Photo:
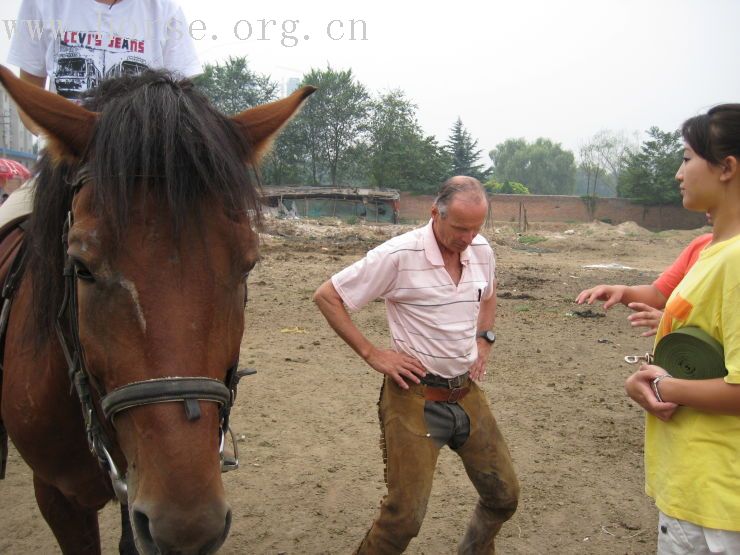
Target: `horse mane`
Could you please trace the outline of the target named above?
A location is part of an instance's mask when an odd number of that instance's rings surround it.
[[[84,166],[93,187],[93,210],[104,219],[114,237],[121,238],[125,232],[137,193],[143,186],[170,216],[176,234],[186,226],[202,226],[205,213],[204,201],[216,200],[232,218],[245,214],[256,228],[261,224],[260,183],[258,175],[249,162],[253,161],[252,147],[234,122],[217,111],[189,80],[177,80],[166,71],[147,71],[137,76],[128,76],[104,81],[83,99],[83,107],[101,114],[83,160],[77,163],[57,159],[48,152],[44,153],[36,168],[37,182],[27,236],[29,244],[28,262],[35,294],[32,320],[40,342],[47,339],[53,332],[57,312],[63,299],[64,287],[62,272],[65,254],[61,241],[63,225],[72,202],[72,185],[80,168]]]

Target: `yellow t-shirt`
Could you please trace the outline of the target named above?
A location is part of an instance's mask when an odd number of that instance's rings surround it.
[[[669,422],[663,422],[651,415],[647,414],[645,445],[646,493],[655,499],[657,507],[667,515],[709,528],[740,531],[740,416],[712,414],[686,407],[679,407]],[[665,334],[685,326],[698,326],[724,345],[725,363],[729,372],[724,381],[740,385],[740,253],[740,235],[704,249],[696,263],[670,296],[656,336],[656,344]]]

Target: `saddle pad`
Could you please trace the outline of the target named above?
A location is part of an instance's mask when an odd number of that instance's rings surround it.
[[[33,206],[33,197],[35,189],[35,177],[27,181],[18,189],[11,194],[0,207],[0,228],[16,223],[20,220],[25,219],[31,214]]]
[[[708,379],[722,377],[727,375],[724,360],[724,352],[722,344],[700,328],[688,326],[669,333],[658,342],[654,354],[654,364],[664,368],[668,373],[677,378],[688,379]]]

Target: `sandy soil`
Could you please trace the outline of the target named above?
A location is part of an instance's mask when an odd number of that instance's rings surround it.
[[[633,368],[621,361],[624,355],[644,353],[652,344],[627,325],[627,309],[619,306],[604,317],[599,306],[586,313],[572,301],[581,289],[599,283],[649,283],[699,231],[651,233],[630,223],[613,226],[597,224],[534,226],[522,237],[505,224],[484,231],[496,250],[499,267],[499,307],[496,344],[484,388],[512,452],[522,486],[520,509],[502,531],[497,546],[503,554],[654,554],[657,512],[643,492],[642,411],[624,396],[623,381]],[[240,439],[242,469],[223,476],[234,515],[232,533],[220,553],[291,554],[350,553],[369,527],[385,489],[379,448],[376,405],[381,379],[332,333],[310,300],[313,290],[331,274],[354,261],[386,238],[411,228],[407,226],[349,226],[335,221],[307,222],[271,221],[263,238],[263,260],[252,274],[241,363],[258,369],[258,374],[243,381],[231,423]],[[407,553],[452,554],[477,497],[454,452],[442,451],[426,521]],[[58,547],[35,506],[30,470],[12,450],[6,480],[0,483],[0,553],[58,553]],[[383,304],[377,301],[356,316],[356,321],[378,344],[388,344]],[[100,513],[104,553],[117,553],[118,509],[113,503]],[[583,267],[592,264],[619,264],[633,269]]]

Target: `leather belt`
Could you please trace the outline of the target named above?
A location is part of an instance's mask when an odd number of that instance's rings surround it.
[[[470,387],[464,387],[449,389],[451,388],[442,387],[426,386],[424,389],[424,395],[426,400],[438,402],[456,403],[467,395],[470,391]]]
[[[470,392],[469,381],[469,375],[467,372],[463,374],[449,379],[434,375],[429,374],[421,379],[421,383],[426,386],[424,390],[425,399],[430,401],[454,403],[466,396]]]
[[[469,373],[465,371],[465,373],[449,379],[445,378],[429,373],[420,379],[421,383],[428,386],[435,387],[441,387],[451,389],[460,388],[466,386],[469,381]]]

